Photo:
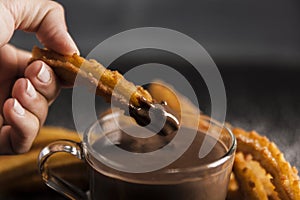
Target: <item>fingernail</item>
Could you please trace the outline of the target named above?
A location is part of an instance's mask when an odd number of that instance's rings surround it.
[[[44,83],[48,83],[50,81],[51,77],[49,72],[45,66],[43,62],[42,65],[42,66],[37,76],[37,77],[40,81]]]
[[[69,41],[70,46],[71,46],[73,50],[74,48],[74,52],[72,53],[77,53],[75,54],[80,55],[80,53],[75,43],[74,42],[74,41],[69,33],[67,31],[67,37]]]
[[[29,80],[28,78],[27,81],[27,86],[26,91],[29,96],[34,98],[35,96],[36,98],[36,91],[33,86]]]
[[[15,112],[16,113],[19,115],[24,116],[25,115],[25,111],[18,101],[17,99],[14,99],[13,109]]]

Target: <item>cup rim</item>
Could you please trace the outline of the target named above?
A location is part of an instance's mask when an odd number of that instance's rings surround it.
[[[235,152],[237,145],[236,137],[235,136],[229,127],[226,126],[226,124],[223,125],[216,121],[208,117],[202,117],[200,116],[201,119],[223,128],[224,128],[229,135],[232,140],[230,146],[224,155],[216,160],[209,163],[203,164],[199,166],[182,168],[161,169],[154,171],[152,171],[157,174],[162,174],[166,175],[170,174],[174,175],[179,174],[183,174],[196,172],[211,169],[218,168],[216,167],[220,166],[230,159],[231,159]],[[89,153],[91,153],[94,158],[98,161],[102,163],[102,162],[97,159],[97,152],[95,152],[91,146],[92,145],[87,142],[88,138],[88,135],[90,131],[99,121],[103,120],[107,120],[113,117],[117,114],[118,115],[122,114],[124,113],[120,111],[116,111],[111,113],[106,114],[93,123],[88,127],[84,133],[84,135],[82,143],[83,145]],[[110,177],[116,177],[116,176],[116,175],[101,169],[94,169]],[[129,172],[124,172],[120,171],[121,175],[119,173],[117,176],[119,179],[122,179],[122,174],[132,174]],[[144,183],[144,180],[140,182]],[[120,170],[114,169],[118,171]],[[127,177],[126,180],[128,180]],[[88,161],[91,164],[90,162]]]

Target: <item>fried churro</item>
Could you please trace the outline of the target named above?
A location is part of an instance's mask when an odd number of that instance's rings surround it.
[[[160,104],[154,100],[150,94],[143,87],[134,85],[133,83],[128,81],[117,71],[112,71],[106,68],[95,60],[88,60],[76,54],[70,55],[72,56],[63,55],[48,49],[41,49],[35,46],[32,51],[32,57],[30,61],[41,60],[53,68],[54,71],[63,82],[73,85],[77,78],[95,87],[96,87],[96,94],[105,98],[107,102],[113,101],[117,106],[129,112],[128,114],[134,118],[139,125],[144,126],[151,124],[147,128],[157,131],[157,124],[150,122],[153,121],[160,121],[165,119],[165,124],[157,134],[168,135],[173,133],[179,128],[180,121],[176,115],[175,117],[175,112],[172,112],[165,103]]]

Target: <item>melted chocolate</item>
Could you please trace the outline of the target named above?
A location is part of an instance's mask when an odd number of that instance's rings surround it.
[[[165,122],[163,126],[159,132],[157,133],[160,135],[166,136],[174,133],[178,130],[180,123],[178,117],[168,106],[166,102],[162,102],[159,104],[151,103],[145,99],[140,99],[140,105],[139,107],[133,106],[131,103],[129,106],[129,113],[131,117],[133,117],[140,126],[145,126],[151,130],[157,130],[157,124],[151,124],[151,126],[147,126],[151,123],[151,118],[155,121],[160,121],[165,120]]]
[[[222,165],[211,170],[198,171],[186,173],[183,173],[179,176],[178,172],[193,168],[213,162],[221,158],[227,151],[227,147],[221,142],[203,132],[199,131],[189,148],[176,160],[172,163],[156,171],[143,173],[128,173],[116,170],[100,162],[92,155],[87,156],[87,161],[94,164],[89,167],[91,180],[91,198],[105,200],[193,200],[199,200],[203,199],[216,200],[225,199],[227,188],[227,184],[231,170],[227,165]],[[173,145],[168,148],[161,148],[166,145],[165,137],[157,135],[147,139],[143,138],[130,137],[126,132],[117,130],[111,132],[105,137],[95,141],[93,145],[93,150],[100,153],[105,159],[116,158],[122,160],[123,154],[113,149],[116,146],[123,149],[128,152],[139,153],[144,153],[154,151],[158,149],[161,151],[171,151],[181,149],[186,141],[182,140],[174,141]],[[204,158],[199,158],[199,151],[204,141],[214,147]],[[160,159],[149,160],[149,165],[165,159],[166,154],[156,154]],[[188,128],[182,127],[182,131],[186,135],[194,134],[194,130]],[[136,131],[134,127],[127,129],[129,132]],[[180,182],[185,178],[189,177],[189,181]],[[169,170],[167,174],[161,172]],[[206,178],[197,178],[202,176]],[[128,162],[133,162],[129,159]]]

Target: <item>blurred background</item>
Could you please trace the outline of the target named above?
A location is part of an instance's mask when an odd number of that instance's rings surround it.
[[[60,0],[59,2],[64,6],[69,30],[80,50],[82,56],[86,56],[96,45],[109,37],[126,30],[134,28],[151,26],[156,27],[162,27],[177,30],[191,37],[197,41],[207,50],[220,70],[225,86],[227,94],[227,116],[225,120],[236,126],[249,130],[253,129],[275,141],[291,163],[300,169],[300,103],[300,16],[300,2],[296,0],[249,0],[245,1],[235,0],[182,1],[172,0],[157,1],[129,0],[90,0],[86,1],[72,0]],[[72,116],[72,89],[64,89],[56,102],[51,106],[46,124],[74,129],[74,124]],[[35,45],[39,44],[33,35],[16,31],[12,43],[17,46],[29,50]],[[134,54],[118,62],[116,69],[126,71],[133,65],[142,64],[147,52],[140,54]],[[200,108],[209,114],[210,108],[209,96],[203,94],[203,98],[199,98]],[[100,100],[99,111],[104,110],[107,105]],[[165,62],[170,65],[176,65],[175,58]],[[182,69],[190,70],[182,61]],[[151,54],[159,57],[159,52]],[[146,59],[144,62],[154,62]],[[195,83],[197,78],[192,79]]]

